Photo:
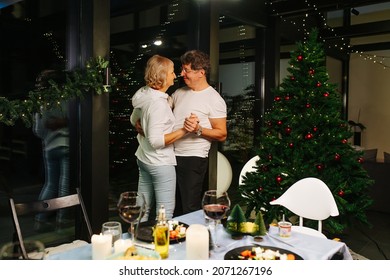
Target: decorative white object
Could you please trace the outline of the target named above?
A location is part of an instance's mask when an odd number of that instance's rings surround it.
[[[254,156],[245,164],[240,173],[239,178],[239,185],[242,185],[243,183],[244,176],[246,176],[246,173],[251,172],[255,172],[256,170],[256,165],[257,161],[261,158],[258,156]]]
[[[107,235],[99,234],[101,235],[94,234],[91,239],[92,247],[92,259],[95,260],[101,260],[105,259],[112,254],[112,235]]]
[[[186,234],[186,260],[204,260],[209,258],[209,233],[207,229],[204,225],[198,224],[193,224],[188,227]]]
[[[131,239],[120,239],[114,242],[114,252],[115,254],[119,253],[124,252],[130,247],[133,245]]]
[[[270,202],[271,205],[281,205],[285,207],[295,214],[299,216],[299,226],[292,226],[292,232],[298,231],[304,233],[319,236],[317,237],[327,238],[322,232],[322,221],[326,219],[330,216],[338,216],[339,214],[338,208],[333,195],[328,186],[320,179],[311,177],[307,177],[296,182],[290,187],[278,198]],[[305,218],[318,221],[318,231],[314,229],[303,226],[303,218]]]
[[[231,165],[229,161],[222,153],[218,151],[217,156],[217,190],[219,194],[228,190],[231,184],[232,180],[232,174],[233,174]]]

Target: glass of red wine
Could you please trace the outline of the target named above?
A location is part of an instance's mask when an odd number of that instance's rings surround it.
[[[146,206],[145,199],[143,194],[136,191],[127,191],[120,194],[119,200],[117,206],[119,212],[119,216],[126,222],[130,224],[129,233],[131,234],[131,238],[134,245],[135,237],[134,224],[140,221],[145,212]]]
[[[221,219],[225,216],[227,212],[230,208],[230,200],[227,192],[219,192],[215,190],[209,190],[204,193],[202,201],[202,205],[205,215],[209,218],[214,221],[214,233],[212,237],[213,241],[214,251],[218,251],[222,249],[222,245],[218,243],[217,237],[218,229],[218,225]]]

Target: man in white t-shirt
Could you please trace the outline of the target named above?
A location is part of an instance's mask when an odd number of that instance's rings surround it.
[[[227,114],[227,110],[225,101],[215,89],[209,85],[207,79],[210,69],[210,61],[208,55],[198,50],[191,50],[181,56],[182,69],[181,74],[186,86],[175,91],[172,96],[173,102],[173,111],[175,118],[175,123],[174,130],[183,127],[183,121],[186,127],[191,127],[193,132],[188,134],[174,143],[175,152],[177,163],[176,169],[177,183],[177,190],[179,193],[179,201],[181,201],[182,212],[177,214],[184,214],[201,209],[201,200],[203,193],[203,185],[208,167],[208,156],[212,141],[225,141],[227,134],[226,120]]]

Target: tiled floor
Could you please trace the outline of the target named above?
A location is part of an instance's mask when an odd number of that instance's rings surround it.
[[[346,230],[345,234],[338,236],[342,242],[345,242],[352,251],[368,259],[375,260],[385,260],[389,259],[390,255],[390,213],[386,213],[370,211],[367,213],[369,221],[372,225],[371,229],[370,227],[358,225],[350,227]],[[4,193],[0,192],[0,246],[6,242],[11,241],[13,230],[12,220],[10,214],[8,202]],[[36,196],[34,188],[27,188],[22,191],[24,197]]]
[[[341,240],[347,244],[352,250],[368,259],[375,260],[388,260],[390,257],[390,213],[377,212],[373,211],[367,212],[368,219],[372,226],[371,228],[367,226],[355,226],[347,229],[344,235],[340,236]]]

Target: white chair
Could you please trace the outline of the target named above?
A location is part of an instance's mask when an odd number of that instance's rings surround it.
[[[291,231],[299,231],[307,234],[314,235],[326,238],[326,237],[322,232],[322,220],[326,219],[330,216],[338,216],[339,212],[333,195],[328,187],[324,182],[317,178],[308,177],[300,180],[295,183],[282,195],[277,199],[269,203],[272,205],[281,205],[285,207],[295,214],[299,216],[299,226],[294,226]],[[303,218],[314,220],[318,220],[318,230],[316,230],[303,226]]]
[[[242,185],[244,177],[245,175],[246,177],[246,173],[251,172],[257,171],[256,170],[255,165],[256,167],[256,162],[260,159],[259,156],[254,156],[256,157],[251,158],[244,166],[241,171],[239,177],[239,185]]]
[[[217,192],[219,193],[227,191],[231,184],[232,180],[232,168],[229,161],[222,153],[218,151],[217,156]]]

